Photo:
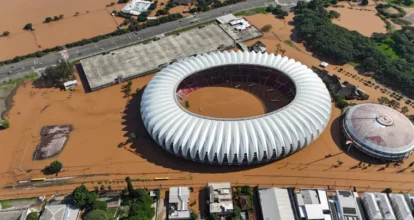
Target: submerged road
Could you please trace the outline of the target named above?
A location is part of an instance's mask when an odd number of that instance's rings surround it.
[[[98,42],[68,49],[69,56],[71,61],[80,59],[99,54],[103,52],[115,50],[124,47],[139,43],[145,40],[153,38],[158,35],[187,27],[214,19],[225,14],[247,10],[259,7],[264,7],[274,3],[274,0],[245,0],[247,1],[200,13],[193,16],[189,16],[175,21],[148,28],[135,32],[128,33],[123,35],[117,36],[102,40]],[[63,56],[58,52],[54,52],[40,58],[28,59],[14,64],[4,65],[0,67],[0,82],[6,81],[22,77],[26,73],[37,70],[40,70],[55,64]],[[285,1],[295,2],[298,0],[286,0]]]

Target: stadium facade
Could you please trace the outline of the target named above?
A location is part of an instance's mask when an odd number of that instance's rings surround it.
[[[348,109],[343,117],[342,123],[342,127],[349,144],[366,154],[372,157],[385,161],[400,161],[410,156],[414,148],[414,126],[403,114],[393,109],[383,105],[371,103],[366,103],[362,104],[356,105]]]
[[[154,76],[145,89],[141,103],[141,113],[144,125],[151,136],[162,148],[171,153],[191,160],[206,163],[236,165],[266,162],[279,159],[288,156],[310,144],[320,135],[327,125],[331,112],[331,99],[329,93],[321,79],[311,70],[299,62],[279,55],[242,52],[227,51],[206,54],[187,58],[171,64]],[[259,84],[269,86],[280,92],[289,99],[288,103],[275,110],[259,116],[235,119],[206,117],[190,112],[180,104],[181,99],[193,91],[203,87],[225,84],[237,88],[238,83]]]

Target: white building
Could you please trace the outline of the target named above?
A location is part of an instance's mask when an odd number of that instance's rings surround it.
[[[175,219],[173,220],[182,219],[190,219],[190,212],[188,209],[188,203],[190,195],[190,192],[188,187],[171,187],[169,191],[169,204],[168,219]]]
[[[370,220],[396,220],[392,207],[386,193],[371,193],[367,192],[363,194],[363,196],[362,200],[366,211],[367,217]]]
[[[356,192],[346,191],[339,191],[337,190],[335,194],[337,211],[341,220],[364,220],[365,218],[364,214],[362,213],[361,212],[362,206],[361,208],[357,201],[358,195]]]
[[[149,8],[151,6],[152,2],[148,1],[137,0],[133,0],[127,4],[121,11],[125,13],[138,16],[139,15],[144,12],[146,12]]]
[[[412,213],[414,213],[414,195],[412,194],[404,194],[404,197]]]
[[[40,220],[77,220],[79,213],[80,209],[66,205],[47,205],[40,218]]]
[[[331,220],[331,213],[330,209],[326,190],[322,189],[301,189],[301,191],[295,193],[297,202],[298,203],[300,215],[301,219],[311,220],[312,219]]]
[[[397,220],[412,220],[414,219],[412,215],[411,211],[404,197],[404,195],[400,194],[394,194],[390,193],[389,196],[390,200],[396,216],[397,218]]]
[[[258,191],[259,195],[260,203],[263,219],[268,220],[296,220],[295,215],[295,211],[292,204],[291,198],[289,194],[289,189],[279,188],[267,188],[265,189],[259,189]]]
[[[250,27],[251,25],[248,21],[243,18],[238,18],[229,22],[231,26],[233,26],[235,30],[240,30],[238,31],[244,30]]]
[[[227,215],[231,215],[233,212],[233,207],[232,194],[231,185],[230,183],[226,183],[222,182],[224,183],[208,183],[209,193],[209,202],[210,214]]]

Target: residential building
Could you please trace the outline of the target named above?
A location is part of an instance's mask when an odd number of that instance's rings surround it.
[[[327,220],[331,220],[331,212],[329,204],[326,190],[322,189],[302,189],[295,193],[297,203],[299,207],[299,212],[301,219],[308,220],[314,219]]]
[[[258,191],[263,219],[266,220],[298,220],[296,213],[294,202],[292,202],[293,194],[293,189],[277,188],[265,188],[263,189],[259,189]]]
[[[77,220],[78,215],[80,210],[78,208],[72,207],[68,205],[47,205],[44,210],[39,220]]]
[[[209,204],[210,214],[217,214],[221,216],[225,216],[232,215],[233,213],[233,206],[232,195],[231,184],[226,182],[222,182],[224,183],[208,183],[209,197]]]
[[[23,209],[25,210],[20,210],[4,211],[0,211],[0,220],[25,220],[28,213],[29,213],[28,209]],[[0,203],[0,207],[1,209],[1,205]]]
[[[365,192],[362,199],[365,210],[366,215],[367,213],[367,218],[370,220],[396,220],[396,218],[389,200],[386,193],[375,193]]]
[[[188,209],[188,205],[190,194],[189,188],[187,187],[171,187],[169,190],[168,219],[175,219],[173,220],[182,219],[190,219],[190,212]]]
[[[336,201],[336,206],[339,216],[341,220],[362,220],[366,219],[364,214],[361,212],[362,208],[362,205],[357,200],[359,195],[355,192],[347,191],[341,191],[337,190],[335,194]]]
[[[390,193],[389,196],[392,206],[394,210],[395,215],[397,218],[397,220],[412,220],[414,219],[410,209],[405,199],[403,194],[394,194]]]

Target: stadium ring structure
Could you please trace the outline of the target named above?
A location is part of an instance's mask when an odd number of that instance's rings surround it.
[[[342,126],[346,138],[351,141],[353,147],[372,157],[385,161],[400,161],[410,156],[414,148],[414,126],[409,120],[409,119],[399,112],[393,109],[383,105],[371,103],[366,103],[362,104],[356,105],[348,109],[343,117]]]
[[[170,153],[201,163],[236,165],[259,163],[276,160],[288,156],[313,142],[324,130],[330,118],[331,110],[331,98],[325,85],[315,73],[304,65],[292,59],[278,55],[264,53],[223,51],[189,57],[169,65],[163,69],[153,77],[146,87],[141,100],[141,114],[144,125],[152,138],[164,149]],[[241,81],[253,84],[258,83],[269,86],[283,93],[286,97],[290,97],[289,103],[278,109],[259,116],[240,118],[216,118],[203,116],[190,112],[179,103],[186,95],[199,88],[226,83],[233,85]]]

